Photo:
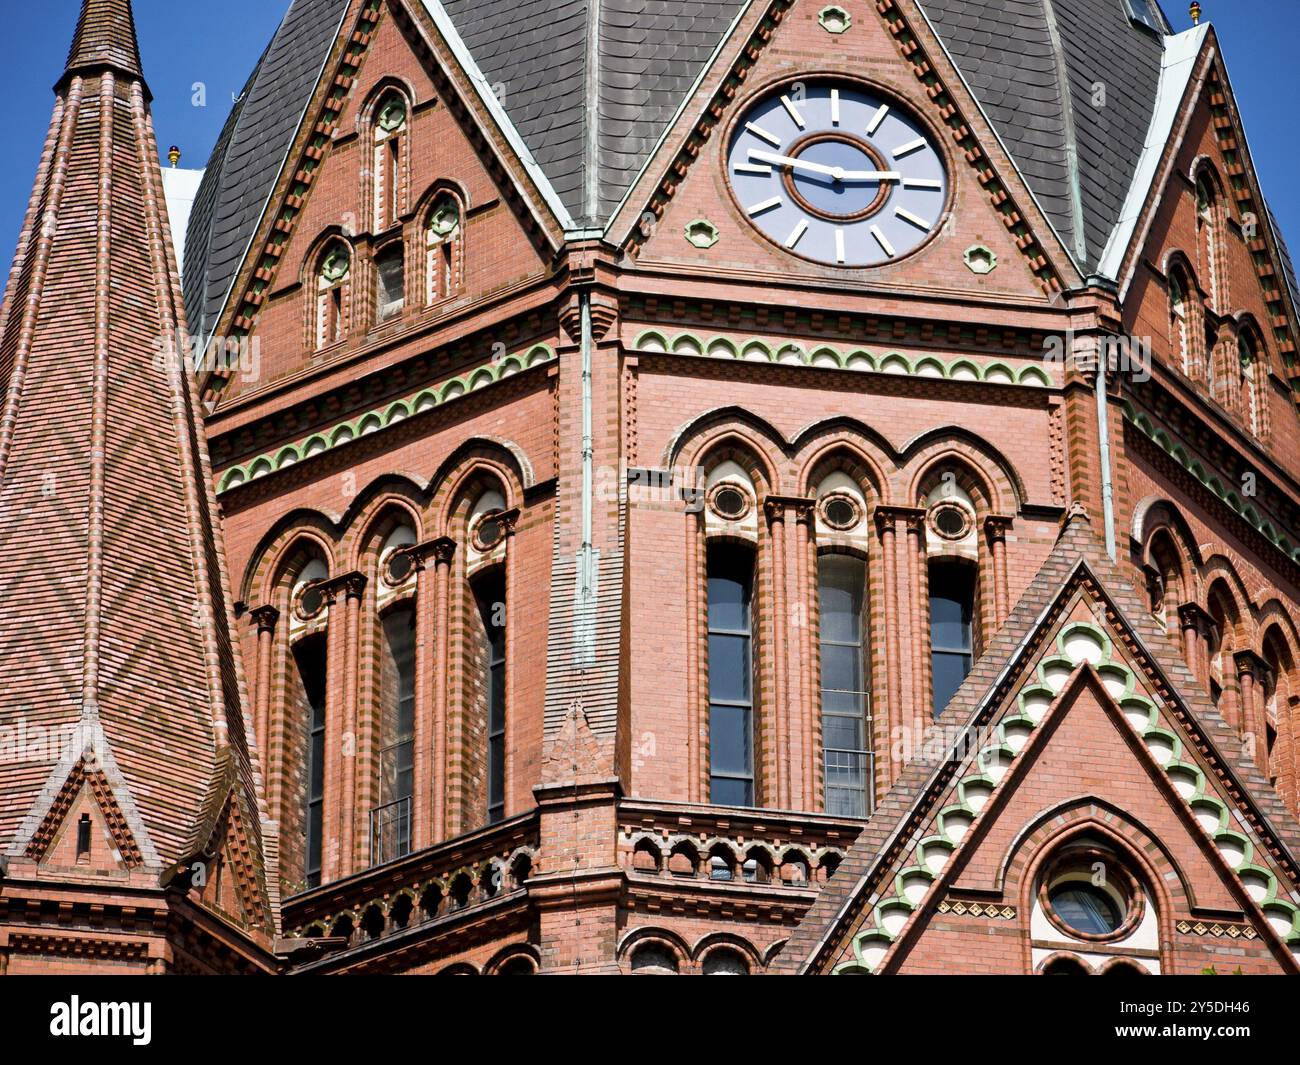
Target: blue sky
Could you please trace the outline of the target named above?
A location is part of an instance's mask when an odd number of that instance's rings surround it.
[[[289,0],[222,0],[218,3],[196,3],[191,0],[134,0],[146,77],[154,96],[154,118],[160,150],[176,143],[183,151],[182,166],[203,166],[232,103],[287,7]],[[1294,99],[1300,89],[1300,71],[1295,63],[1295,3],[1272,0],[1201,0],[1219,35],[1265,192],[1278,215],[1289,244],[1300,254],[1300,183],[1293,172],[1296,161]],[[80,7],[79,0],[50,0],[22,5],[9,1],[5,19],[14,49],[11,54],[5,106],[0,112],[0,137],[7,148],[8,162],[0,171],[0,285],[6,277],[47,129],[53,100],[51,87],[61,73]],[[1178,31],[1191,25],[1184,0],[1168,0],[1164,6]],[[194,106],[194,83],[206,87],[206,106]]]

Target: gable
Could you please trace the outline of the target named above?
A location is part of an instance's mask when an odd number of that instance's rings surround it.
[[[127,871],[144,865],[144,861],[139,844],[103,770],[82,757],[74,764],[23,851],[24,856],[45,865],[92,874]],[[87,828],[80,827],[84,818]]]
[[[747,15],[722,49],[610,227],[611,238],[623,243],[643,269],[696,270],[703,274],[832,284],[886,286],[917,293],[1037,297],[1077,281],[1067,253],[916,6],[912,2],[888,3],[853,16],[847,29],[828,25],[823,7],[803,0],[776,0],[760,20]],[[843,223],[802,204],[796,190],[778,188],[792,172],[775,163],[773,209],[741,183],[753,181],[735,168],[744,162],[735,149],[752,130],[754,115],[771,113],[770,125],[787,123],[773,101],[782,96],[820,100],[832,87],[890,105],[880,125],[868,119],[852,135],[860,157],[902,172],[910,184]],[[904,155],[916,160],[932,151],[943,160],[942,205],[907,201],[932,175],[908,174]],[[768,154],[815,149],[800,116],[791,112],[789,130],[767,131],[779,143]],[[851,252],[800,249],[800,241],[822,238],[821,229],[842,228]],[[873,238],[884,252],[868,269],[855,268],[854,250],[874,249]],[[901,129],[917,129],[928,144],[922,152],[907,151]],[[796,229],[795,221],[807,217],[831,221]],[[820,137],[822,125],[840,120],[822,115],[813,122]],[[832,139],[849,139],[827,126]],[[876,135],[894,140],[876,144]]]
[[[454,193],[462,206],[467,263],[461,293],[467,299],[545,274],[564,221],[552,212],[549,185],[514,150],[522,148],[486,87],[461,68],[462,58],[423,4],[367,4],[341,30],[340,58],[326,65],[283,172],[242,263],[222,317],[222,335],[274,334],[275,345],[261,344],[255,372],[240,373],[213,357],[211,379],[227,403],[252,383],[261,385],[301,368],[310,349],[305,289],[314,278],[312,257],[332,235],[348,243],[357,264],[352,310],[360,312],[377,299],[378,271],[370,263],[379,246],[401,234],[405,242],[407,275],[415,276],[422,261],[416,243],[432,200],[441,188]],[[377,192],[374,106],[388,88],[403,95],[407,109],[397,218],[377,222],[371,209]]]
[[[1179,735],[1137,663],[1082,591],[1078,592],[1000,715],[974,735],[972,747],[883,869],[873,901],[857,918],[832,967],[840,971],[905,972],[946,971],[1031,971],[1062,950],[1096,967],[1122,956],[1152,972],[1200,971],[1208,947],[1183,944],[1181,927],[1216,924],[1235,929],[1240,965],[1261,971],[1293,971],[1300,952],[1300,923],[1283,875],[1242,813],[1220,790],[1200,752]],[[1122,936],[1103,941],[1075,935],[1054,914],[1045,892],[1055,851],[1069,852],[1069,840],[1088,841],[1093,858],[1104,854],[1102,874],[1125,879],[1132,922]],[[988,941],[988,922],[1022,935]],[[1031,958],[1021,957],[1025,940],[1030,943]]]

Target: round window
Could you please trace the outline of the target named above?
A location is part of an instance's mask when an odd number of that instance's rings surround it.
[[[304,620],[308,620],[319,614],[325,605],[325,597],[319,582],[313,582],[304,586],[298,595],[296,604],[298,616]]]
[[[851,496],[841,494],[824,497],[821,506],[821,516],[826,525],[837,530],[849,530],[858,526],[862,518],[860,506]]]
[[[399,585],[409,577],[414,568],[414,563],[409,553],[401,550],[395,550],[389,555],[386,568],[388,583],[393,586]]]
[[[968,535],[973,523],[973,518],[965,508],[951,503],[937,505],[931,512],[930,517],[931,528],[940,536],[949,540],[959,540]]]
[[[1049,903],[1057,916],[1069,928],[1085,936],[1108,936],[1123,927],[1125,915],[1117,899],[1106,891],[1087,882],[1070,881],[1058,885],[1049,892]]]
[[[750,508],[750,497],[740,486],[728,483],[724,483],[715,488],[710,498],[710,506],[718,516],[728,521],[738,521],[748,513]]]
[[[505,536],[505,525],[501,518],[501,511],[493,511],[482,516],[475,527],[473,539],[475,547],[482,552],[491,551],[499,545]]]

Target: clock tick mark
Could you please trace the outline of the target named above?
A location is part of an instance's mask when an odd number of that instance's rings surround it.
[[[914,152],[926,146],[926,141],[924,137],[919,137],[914,140],[901,145],[897,147],[893,150],[892,154],[895,159],[901,158]]]
[[[781,197],[777,196],[761,202],[752,206],[747,209],[747,214],[752,217],[758,215],[781,205],[782,201]]]
[[[746,129],[758,137],[766,141],[776,147],[781,147],[782,142],[780,138],[763,128],[751,122],[746,122]]]
[[[836,259],[838,263],[846,262],[844,229],[836,228],[835,233]]]
[[[932,228],[932,223],[930,223],[902,207],[898,207],[895,211],[896,216],[926,232],[930,232]]]
[[[806,221],[800,220],[790,234],[785,243],[785,248],[794,248],[807,230],[808,226]]]
[[[880,246],[889,258],[895,257],[896,253],[895,249],[880,229],[878,225],[872,225],[870,232]]]
[[[806,123],[803,117],[794,104],[787,96],[782,95],[780,99],[782,104],[787,112],[800,130],[806,128]]]
[[[830,93],[831,107],[831,118],[832,124],[838,126],[840,123],[840,97],[838,88],[832,88]]]
[[[904,188],[913,189],[942,190],[942,181],[934,179],[904,178],[902,182]]]
[[[867,135],[874,135],[890,111],[889,105],[882,105],[876,112],[866,129]]]
[[[739,173],[755,174],[759,175],[768,176],[772,175],[772,169],[771,165],[752,163],[741,163],[735,165],[734,170]]]

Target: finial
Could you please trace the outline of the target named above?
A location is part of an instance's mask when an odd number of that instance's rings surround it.
[[[173,169],[176,168],[182,156],[181,151],[177,145],[172,145],[168,150],[167,157]]]
[[[1192,0],[1194,1],[1190,4],[1189,13],[1194,25],[1199,25],[1202,13],[1202,5],[1196,0]]]

